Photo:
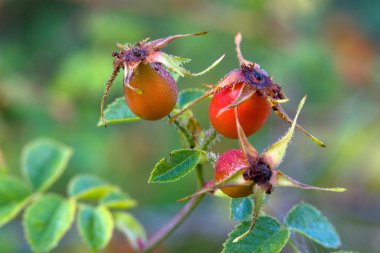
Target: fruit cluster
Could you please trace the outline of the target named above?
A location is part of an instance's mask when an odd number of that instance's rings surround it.
[[[178,97],[178,89],[175,80],[169,72],[173,72],[181,76],[199,76],[210,70],[220,63],[224,55],[202,72],[193,74],[182,67],[189,59],[168,55],[160,50],[174,39],[205,34],[206,33],[195,33],[193,34],[177,35],[155,40],[150,42],[146,39],[134,45],[118,45],[121,50],[112,54],[115,58],[113,72],[107,84],[101,105],[101,116],[105,126],[103,111],[104,103],[109,90],[119,70],[124,69],[124,93],[127,105],[133,113],[145,120],[157,120],[169,116],[171,123],[193,106],[204,99],[213,95],[209,109],[209,117],[211,124],[217,132],[228,138],[238,139],[241,148],[227,151],[217,159],[214,170],[214,180],[206,185],[200,190],[191,196],[213,192],[220,189],[223,193],[233,198],[238,198],[253,195],[255,204],[251,227],[246,233],[234,240],[239,240],[253,229],[258,216],[266,194],[270,194],[274,187],[293,187],[305,189],[332,191],[342,191],[342,188],[322,188],[311,186],[298,182],[276,169],[284,158],[286,149],[296,128],[302,131],[313,141],[324,148],[325,144],[309,133],[296,122],[301,109],[306,101],[305,96],[300,103],[296,116],[293,120],[286,114],[281,105],[288,101],[280,85],[263,69],[257,64],[244,59],[240,47],[242,37],[240,33],[235,36],[236,51],[240,66],[227,74],[214,86],[176,113],[169,115],[175,107]],[[270,146],[260,155],[248,141],[247,137],[259,131],[265,123],[271,110],[282,119],[291,125],[287,133],[278,141]]]

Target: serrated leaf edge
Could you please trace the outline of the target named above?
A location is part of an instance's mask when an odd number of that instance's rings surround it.
[[[124,118],[108,120],[105,118],[107,125],[110,124],[114,124],[128,122],[133,122],[141,120],[141,118],[136,115],[135,116],[135,117],[128,118]],[[105,116],[110,109],[110,107],[117,103],[121,100],[125,100],[125,99],[124,96],[116,98],[112,103],[107,104],[105,111],[104,109],[104,114]],[[104,126],[104,122],[100,119],[97,124],[98,127],[103,126]],[[126,106],[128,107],[127,103]],[[123,102],[126,103],[125,101]]]
[[[5,225],[12,220],[20,213],[22,209],[24,209],[32,198],[32,190],[30,186],[20,179],[11,175],[4,174],[0,174],[0,178],[8,177],[9,178],[13,179],[18,180],[22,183],[23,183],[26,188],[29,192],[29,195],[25,197],[22,201],[18,202],[18,205],[14,212],[12,212],[10,216],[9,216],[1,222],[0,220],[0,228]]]
[[[309,204],[304,202],[300,202],[292,207],[288,212],[284,219],[284,225],[290,230],[294,231],[311,240],[324,247],[332,249],[336,249],[340,247],[341,245],[341,240],[339,235],[335,228],[328,218],[318,209],[312,205]],[[314,210],[318,213],[322,215],[327,221],[331,226],[333,231],[334,231],[337,236],[340,244],[334,247],[328,246],[306,234],[302,231],[289,225],[287,221],[288,218],[291,213],[300,205],[304,205],[309,207]]]
[[[115,226],[112,214],[107,208],[101,205],[100,205],[96,207],[92,207],[88,205],[84,205],[79,208],[81,209],[85,207],[89,207],[93,209],[94,212],[97,209],[102,209],[106,212],[110,222],[111,222],[111,228],[109,232],[105,235],[106,237],[106,243],[103,245],[98,249],[94,249],[92,245],[85,239],[84,232],[81,228],[79,220],[80,210],[78,211],[77,218],[77,224],[76,226],[79,233],[82,241],[92,252],[96,252],[106,247],[110,240],[112,236],[113,231]]]
[[[175,182],[182,178],[194,170],[197,164],[200,162],[202,154],[205,154],[205,152],[201,150],[187,149],[179,149],[181,150],[176,150],[172,151],[169,155],[169,158],[164,158],[160,159],[158,163],[157,162],[155,166],[151,173],[149,178],[148,183],[166,183]],[[160,163],[170,161],[171,156],[173,156],[177,153],[181,152],[184,151],[195,151],[193,155],[190,156],[183,161],[178,165],[182,164],[191,157],[192,157],[195,155],[199,155],[195,166],[189,170],[184,174],[174,179],[167,180],[163,181],[158,181],[154,180],[153,175],[153,174],[157,167]],[[158,176],[156,176],[156,178],[166,174],[170,171],[172,170],[172,169]],[[177,164],[176,168],[178,166]]]
[[[101,178],[95,176],[90,174],[84,174],[86,173],[77,175],[71,179],[67,187],[67,194],[72,198],[79,200],[83,198],[87,195],[91,195],[92,192],[97,191],[100,189],[102,190],[106,189],[110,189],[110,192],[120,192],[120,191],[119,187],[111,184]],[[82,192],[75,194],[71,194],[71,190],[76,182],[82,177],[86,177],[95,179],[100,180],[105,184],[103,185],[90,188]],[[105,195],[100,197],[100,199],[106,197],[106,193]]]
[[[26,228],[26,221],[27,217],[26,217],[29,213],[31,208],[36,202],[44,197],[51,196],[57,196],[64,200],[65,201],[72,202],[73,206],[71,218],[72,219],[65,223],[66,226],[61,235],[60,234],[48,250],[49,251],[55,248],[59,243],[62,239],[66,233],[71,227],[73,223],[75,218],[76,206],[76,202],[72,199],[66,199],[63,197],[57,194],[52,194],[50,193],[38,199],[27,208],[23,214],[22,223],[23,228],[25,237],[28,243],[31,247],[34,252],[40,252],[36,247],[36,246],[31,240],[30,234],[29,233]]]
[[[33,140],[25,145],[22,149],[21,154],[21,169],[23,177],[30,185],[34,191],[43,192],[50,188],[58,178],[62,175],[68,164],[74,152],[72,148],[62,143],[52,139],[45,137],[44,137]],[[43,184],[45,185],[40,186],[39,189],[36,189],[32,182],[31,182],[26,170],[26,165],[25,167],[26,161],[27,150],[29,150],[35,146],[43,143],[52,144],[58,147],[62,148],[63,161],[60,165],[61,167],[58,173],[53,173],[52,177]]]
[[[277,219],[277,218],[267,215],[260,215],[260,219],[266,217],[273,219],[279,226],[280,227],[278,231],[270,237],[270,238],[274,235],[285,230],[289,233],[286,234],[288,235],[287,238],[286,242],[284,244],[278,252],[280,252],[286,245],[290,237],[290,232],[287,228],[287,227],[282,226],[280,222]],[[249,222],[247,221],[243,221],[239,223],[238,223],[227,236],[227,240],[222,244],[223,248],[222,252],[220,253],[225,253],[225,250],[226,244],[229,239],[233,240],[234,239],[230,237],[231,235],[239,225],[241,225],[242,222]],[[251,232],[252,233],[254,230],[251,231]],[[264,242],[268,240],[268,239],[264,241]]]

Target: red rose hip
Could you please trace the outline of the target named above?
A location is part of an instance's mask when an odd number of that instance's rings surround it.
[[[249,164],[241,149],[232,149],[222,154],[218,159],[215,166],[214,174],[215,184],[217,184],[224,180],[237,171],[249,167]],[[228,186],[220,188],[225,194],[233,198],[239,198],[249,196],[252,192],[252,182],[247,184],[247,180],[244,179],[243,175],[242,175],[232,180],[227,184],[232,184],[235,186]]]
[[[234,108],[226,109],[230,104],[234,102],[239,95],[243,83],[238,83],[233,86],[227,87],[216,93],[212,98],[209,109],[209,116],[212,126],[220,133],[224,136],[230,138],[238,138]],[[270,113],[270,106],[265,97],[255,94],[241,104],[237,106],[237,110],[239,121],[246,135],[249,136],[260,130],[265,123]]]

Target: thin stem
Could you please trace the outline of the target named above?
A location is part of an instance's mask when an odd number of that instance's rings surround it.
[[[142,252],[151,252],[161,243],[173,233],[189,216],[198,205],[201,201],[206,193],[194,197],[190,199],[184,207],[164,226],[152,236],[143,249]],[[189,148],[194,148],[196,145],[195,137],[184,127],[181,124],[177,119],[172,120],[180,132],[184,135],[189,144]],[[197,173],[197,177],[198,187],[202,188],[204,184],[203,171],[202,164],[198,164],[196,169]],[[207,148],[208,144],[202,146],[202,148]],[[169,120],[172,117],[168,116]],[[198,122],[195,123],[198,124]]]
[[[203,187],[205,182],[203,174],[203,168],[201,164],[198,164],[196,168],[197,176],[198,187],[199,189]]]
[[[179,131],[180,132],[183,134],[188,142],[189,146],[191,149],[195,147],[196,145],[195,140],[191,133],[184,127],[181,124],[177,119],[174,119],[173,122]],[[172,120],[171,116],[169,114],[168,116],[169,120]]]
[[[288,243],[289,245],[292,249],[294,253],[301,253],[295,245],[293,241],[291,240],[289,240]]]
[[[188,217],[201,201],[206,193],[192,197],[189,201],[172,219],[151,237],[146,244],[141,252],[148,253],[146,252],[151,252],[161,243],[173,233]],[[174,119],[173,123],[174,122],[178,129],[187,139],[189,144],[189,148],[194,148],[196,145],[196,137],[187,129],[181,125],[177,119]],[[204,181],[202,164],[198,164],[196,168],[197,175],[197,179],[198,187],[201,188],[204,186]],[[202,145],[202,150],[205,150],[211,142],[216,136],[216,133],[214,133],[209,137],[209,141]],[[199,125],[199,124],[194,117],[195,124]]]
[[[143,253],[151,252],[161,243],[173,233],[187,218],[197,206],[203,198],[205,194],[204,194],[193,197],[177,214],[176,214],[172,220],[159,230],[156,234],[151,237],[142,251]]]
[[[216,138],[218,134],[215,130],[214,128],[210,128],[211,132],[206,136],[204,141],[203,142],[201,146],[201,150],[203,150],[207,151],[209,147],[215,139]]]

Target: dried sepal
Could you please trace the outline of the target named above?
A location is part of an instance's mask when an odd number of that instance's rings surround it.
[[[127,46],[124,44],[117,42],[116,45],[119,49],[125,49]]]
[[[256,90],[246,83],[243,83],[243,84],[240,90],[239,94],[233,102],[226,107],[220,110],[217,116],[217,117],[224,113],[226,111],[232,108],[234,108],[238,106],[246,101],[252,97],[256,92]]]
[[[236,168],[236,170],[221,181],[207,184],[207,185],[193,194],[190,195],[185,197],[178,200],[178,202],[183,202],[188,200],[195,196],[201,195],[206,193],[216,191],[214,190],[220,189],[226,187],[249,185],[253,185],[253,182],[251,181],[244,180],[244,182],[239,182],[238,184],[231,182],[240,177],[243,178],[243,176],[244,172],[249,168],[246,166],[242,166],[238,168]]]
[[[100,108],[101,120],[103,123],[104,127],[106,127],[106,121],[104,117],[104,106],[107,96],[112,85],[121,68],[121,66],[119,65],[115,65],[112,73],[110,77],[107,81],[106,83],[106,87],[102,98]]]
[[[261,157],[264,162],[269,165],[270,168],[273,169],[279,166],[285,156],[286,150],[289,143],[293,135],[298,117],[301,110],[306,100],[306,95],[301,101],[298,107],[296,115],[292,124],[288,131],[280,140],[273,144],[267,149],[264,151]]]
[[[164,38],[157,39],[151,42],[149,42],[149,47],[150,47],[154,50],[158,50],[165,46],[170,42],[176,39],[181,38],[193,36],[205,35],[208,32],[199,32],[190,34],[175,35]]]
[[[178,74],[182,77],[187,76],[193,77],[202,75],[208,72],[214,68],[222,61],[225,56],[224,54],[218,59],[208,67],[204,70],[198,73],[192,73],[181,66],[184,62],[185,61],[180,62],[177,57],[166,54],[162,52],[161,52],[154,54],[147,59],[150,61],[155,62],[159,62],[161,63],[170,70]]]
[[[289,101],[289,98],[285,97],[281,99],[275,99],[269,96],[266,96],[267,99],[270,105],[271,104],[273,106],[279,104],[285,103]]]
[[[235,243],[239,241],[249,234],[254,228],[258,219],[261,210],[264,203],[265,198],[266,194],[265,190],[257,184],[253,186],[253,190],[254,206],[252,213],[252,217],[251,224],[248,230],[244,233],[233,240],[233,243]]]
[[[237,83],[244,82],[244,76],[241,72],[241,71],[237,69],[230,72],[225,76],[221,79],[217,85],[211,87],[211,89],[207,91],[200,97],[196,99],[183,108],[181,111],[174,115],[172,119],[176,118],[180,115],[185,111],[190,109],[195,105],[198,103],[214,94],[223,89]]]
[[[332,188],[324,188],[308,185],[297,181],[286,175],[282,172],[278,170],[273,170],[272,173],[273,173],[270,182],[273,186],[278,187],[298,188],[308,190],[328,191],[333,192],[342,192],[347,191],[345,190],[347,189],[338,187]]]
[[[242,40],[242,36],[240,32],[235,36],[235,41],[237,56],[240,65],[254,65],[254,63],[246,60],[243,56],[242,54],[240,45]]]
[[[139,66],[140,62],[136,62],[138,63],[128,64],[124,63],[124,81],[123,79],[124,85],[125,87],[130,89],[134,91],[139,94],[142,94],[143,92],[142,90],[138,89],[135,88],[130,85],[130,82],[132,78],[134,73],[138,66]]]
[[[245,134],[243,129],[240,124],[238,117],[237,110],[236,106],[235,108],[235,112],[236,124],[238,135],[239,143],[242,150],[248,162],[251,166],[255,166],[258,160],[259,155],[255,148],[250,144]]]

